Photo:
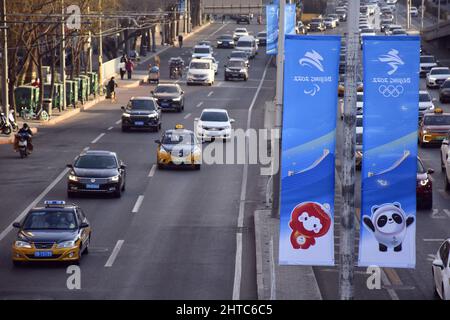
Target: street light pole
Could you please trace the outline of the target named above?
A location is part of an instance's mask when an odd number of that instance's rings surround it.
[[[275,127],[277,130],[281,130],[282,122],[283,93],[284,69],[284,57],[285,29],[285,10],[286,0],[279,0],[279,23],[278,40],[276,62],[277,67],[276,84],[276,95],[275,118]],[[274,194],[279,194],[280,186],[280,179],[273,179],[274,182],[273,189]],[[273,208],[279,208],[279,196],[274,198]],[[279,214],[279,210],[274,210],[273,213],[274,216]],[[279,143],[279,147],[280,149],[276,151],[281,153],[281,143]]]
[[[99,43],[98,64],[98,72],[100,91],[100,95],[103,95],[103,89],[102,91],[103,85],[103,65],[102,67],[103,61],[103,46],[102,41],[103,43],[102,36],[102,0],[99,0],[99,10],[100,14],[99,23],[99,35],[98,39]]]
[[[62,110],[65,110],[67,108],[66,93],[66,71],[65,73],[66,66],[65,62],[66,58],[65,51],[66,47],[65,40],[65,17],[64,15],[65,11],[64,4],[64,0],[61,0],[61,10],[62,14],[61,23],[61,33],[60,54],[60,74],[62,85]]]
[[[411,0],[406,0],[406,12],[407,18],[406,16],[407,26],[407,30],[409,30],[411,25],[411,17],[410,13],[411,5]]]
[[[93,62],[92,37],[92,33],[90,29],[89,28],[88,35],[88,71],[90,72],[94,71],[92,69]],[[88,4],[87,10],[88,16],[90,13],[90,8]]]
[[[438,11],[437,16],[438,14],[437,21],[437,30],[439,30],[440,17],[441,11],[441,0],[438,0]]]
[[[425,0],[422,0],[421,9],[421,30],[423,30],[424,26],[424,17],[425,5],[424,1],[425,3]]]
[[[343,117],[344,125],[344,142],[342,168],[342,189],[343,205],[340,222],[340,244],[339,248],[340,252],[339,277],[339,294],[341,300],[352,300],[354,296],[353,277],[354,279],[354,258],[355,236],[355,169],[356,119],[357,69],[359,65],[359,52],[358,19],[360,4],[360,0],[349,1],[349,16],[347,24],[347,30],[346,41],[347,45],[346,62],[346,70],[344,104],[344,113]]]
[[[1,20],[3,21],[2,30],[2,61],[3,66],[2,71],[2,100],[6,117],[6,122],[8,126],[9,122],[9,107],[8,78],[8,56],[7,35],[6,12],[6,0],[2,0],[1,15]]]

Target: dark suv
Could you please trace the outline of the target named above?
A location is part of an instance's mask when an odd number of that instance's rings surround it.
[[[122,119],[122,131],[127,131],[132,128],[141,129],[151,129],[158,132],[161,128],[161,112],[159,107],[157,103],[154,98],[150,97],[132,97],[125,108],[123,105],[121,108],[123,110]]]
[[[244,23],[250,24],[250,17],[247,15],[240,15],[237,19],[237,24]]]
[[[184,110],[184,92],[178,84],[158,84],[154,91],[151,92],[154,98],[156,99],[161,110],[174,110],[180,112]]]
[[[248,79],[248,68],[243,60],[234,59],[230,59],[226,65],[225,66],[225,73],[224,77],[225,81],[227,81],[231,79],[242,79],[245,81],[249,80]]]

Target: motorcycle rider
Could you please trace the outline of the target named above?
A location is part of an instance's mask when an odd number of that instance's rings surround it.
[[[22,135],[23,134],[27,136],[27,147],[30,154],[33,149],[32,140],[32,138],[33,134],[31,129],[30,128],[27,123],[24,123],[22,127],[15,136],[14,143],[14,149],[17,153],[18,149],[18,146],[19,142],[18,135]]]

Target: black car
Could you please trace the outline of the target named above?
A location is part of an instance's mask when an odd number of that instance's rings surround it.
[[[226,65],[225,66],[225,71],[224,80],[227,81],[231,79],[242,79],[245,81],[249,80],[248,79],[248,68],[243,60],[239,59],[230,59]]]
[[[233,48],[235,47],[235,43],[232,35],[228,34],[227,34],[219,36],[216,40],[217,44],[217,48]]]
[[[447,79],[441,86],[439,92],[439,99],[441,103],[448,103],[446,102],[450,101],[450,79]]]
[[[139,129],[151,129],[157,131],[161,129],[161,112],[159,107],[155,99],[151,97],[132,97],[125,108],[123,105],[121,108],[123,112],[121,120],[122,120],[122,131],[127,131],[132,128]]]
[[[151,92],[153,96],[156,100],[161,110],[174,110],[180,112],[184,111],[184,92],[178,84],[158,84],[154,91]]]
[[[68,190],[67,188],[68,197],[71,197],[78,193],[102,193],[111,194],[118,198],[125,189],[126,171],[126,167],[124,163],[118,159],[116,153],[108,151],[101,151],[89,150],[79,155],[75,160],[73,164],[68,164],[67,167],[71,169],[68,176]]]
[[[237,24],[244,23],[250,24],[250,16],[246,15],[240,15],[239,17],[238,15],[237,21],[236,19]]]
[[[309,29],[308,30],[312,32],[317,32],[317,31],[321,32],[326,30],[326,29],[325,25],[321,22],[316,21],[312,21],[309,25]]]
[[[266,31],[262,31],[257,34],[258,44],[258,45],[263,46],[265,46],[267,43],[267,33]]]

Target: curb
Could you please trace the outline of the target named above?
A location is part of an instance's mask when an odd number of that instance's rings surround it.
[[[255,211],[254,214],[255,239],[256,259],[256,268],[257,288],[257,292],[258,300],[264,300],[264,286],[263,265],[262,251],[261,236],[260,226],[261,224],[259,211]]]

